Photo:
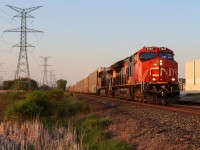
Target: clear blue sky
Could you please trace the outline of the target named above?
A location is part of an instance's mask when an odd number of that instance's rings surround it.
[[[196,0],[170,0],[166,1],[162,0],[62,0],[58,1],[54,0],[0,0],[0,33],[8,29],[16,28],[20,26],[20,20],[16,19],[11,23],[12,17],[17,13],[5,6],[6,4],[24,8],[43,5],[43,7],[31,13],[35,18],[33,22],[28,23],[28,27],[45,31],[41,39],[41,34],[28,34],[28,42],[36,46],[34,50],[30,49],[28,53],[31,77],[42,82],[42,69],[39,65],[43,64],[42,59],[38,56],[52,56],[48,63],[52,65],[48,70],[54,70],[57,79],[66,79],[70,85],[83,78],[100,66],[108,66],[119,60],[131,55],[144,46],[164,46],[174,50],[176,59],[179,64],[179,77],[185,77],[185,62],[194,59],[200,59],[200,1]],[[8,72],[2,74],[5,79],[12,79],[16,68],[19,50],[15,48],[11,49],[12,45],[19,42],[19,34],[15,33],[5,33],[0,40],[0,63],[3,62],[5,64],[0,69]]]

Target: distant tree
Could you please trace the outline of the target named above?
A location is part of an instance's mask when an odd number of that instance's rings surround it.
[[[14,80],[14,89],[19,90],[30,90],[28,89],[33,90],[37,90],[38,89],[38,85],[36,81],[32,79],[30,79],[30,82],[28,78],[21,78],[19,79]]]
[[[40,90],[47,91],[51,89],[48,85],[41,85],[39,88]]]
[[[14,81],[9,80],[7,81],[3,81],[3,82],[2,86],[4,90],[9,90],[13,88],[14,82]]]
[[[32,79],[31,80],[31,87],[30,85],[31,90],[38,90],[39,86],[38,88],[38,84],[37,81],[36,81]]]
[[[17,79],[10,81],[4,81],[3,84],[3,89],[6,90],[12,89],[19,90],[27,90],[31,89],[29,90],[34,90],[38,89],[38,85],[36,81],[32,79],[30,79],[30,85],[29,83],[29,79],[27,78],[19,78],[21,79]]]
[[[60,79],[56,81],[57,87],[57,89],[62,90],[64,90],[65,92],[66,88],[67,81],[62,79]]]

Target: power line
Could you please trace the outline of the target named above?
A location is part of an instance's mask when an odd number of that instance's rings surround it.
[[[12,18],[12,16],[10,15],[1,8],[0,9],[1,13],[2,12],[9,17]]]
[[[4,41],[6,40],[0,39],[0,41],[8,45],[13,45],[11,43]]]
[[[10,23],[11,23],[11,21],[2,16],[0,16],[2,19]]]
[[[2,3],[3,1],[6,5],[8,4],[4,1],[6,0],[2,0]]]
[[[41,6],[34,7],[30,8],[26,8],[26,9],[16,7],[7,5],[10,8],[18,12],[19,12],[19,14],[13,17],[17,17],[21,18],[21,27],[19,28],[3,31],[6,32],[20,32],[21,36],[20,37],[20,43],[12,46],[15,47],[19,47],[20,49],[18,60],[17,68],[16,71],[15,75],[15,79],[17,79],[21,77],[28,77],[26,78],[30,79],[30,74],[28,60],[27,51],[27,47],[35,47],[30,44],[27,43],[27,33],[36,33],[34,32],[44,33],[41,31],[27,28],[27,18],[35,18],[31,15],[29,15],[29,13],[41,7]]]
[[[9,21],[3,17],[1,18],[3,18],[9,22],[11,23],[12,22],[14,18],[15,17],[11,17],[13,16],[11,15],[5,11],[1,8],[0,7],[0,11],[4,13],[5,15],[12,19],[12,21]],[[8,4],[3,0],[3,1],[8,7]],[[15,22],[20,23],[16,20],[14,20]]]

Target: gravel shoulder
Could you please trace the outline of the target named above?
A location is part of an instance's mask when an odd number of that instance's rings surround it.
[[[169,150],[174,149],[172,150],[192,149],[196,150],[200,149],[200,116],[166,110],[155,108],[143,106],[116,101],[107,100],[103,98],[89,98],[82,95],[81,98],[88,99],[91,109],[92,113],[100,117],[110,119],[111,123],[106,131],[109,136],[113,139],[124,141],[129,143],[133,145],[133,149],[144,150],[158,150],[162,149]]]

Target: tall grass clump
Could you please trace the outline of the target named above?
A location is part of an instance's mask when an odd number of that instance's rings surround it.
[[[51,101],[61,101],[65,98],[63,97],[65,96],[63,91],[61,90],[54,89],[56,90],[49,91],[48,94]]]
[[[44,123],[49,127],[53,126],[56,124],[62,125],[66,126],[66,122],[70,121],[69,120],[74,123],[80,117],[89,113],[90,112],[89,103],[85,100],[79,100],[73,97],[63,96],[65,97],[61,100],[55,100],[57,101],[51,100],[47,111],[46,114],[48,114],[48,116],[46,115]]]
[[[84,133],[83,144],[85,149],[105,150],[130,150],[132,149],[131,145],[130,145],[126,143],[109,139],[108,135],[105,133],[105,129],[107,128],[110,122],[108,120],[104,119],[100,119],[93,116],[88,116],[90,117],[87,117],[78,123],[78,131],[80,131],[80,133]]]
[[[56,110],[57,116],[62,117],[66,116],[67,117],[74,116],[80,113],[85,113],[89,112],[89,105],[87,101],[81,100],[76,99],[72,97],[69,97],[67,98],[58,104]]]
[[[7,119],[28,119],[33,118],[37,116],[41,116],[45,115],[46,110],[47,110],[49,104],[48,100],[48,96],[45,92],[41,91],[33,91],[29,93],[28,93],[26,98],[25,100],[21,100],[13,102],[7,109],[5,114]]]
[[[1,137],[0,143],[1,149],[10,149],[39,150],[67,150],[65,149],[72,150],[78,150],[82,149],[82,142],[80,137],[78,141],[76,131],[69,127],[68,129],[60,127],[54,127],[50,132],[46,129],[44,128],[42,123],[37,119],[35,119],[36,120],[22,122],[14,121],[10,121],[1,123],[0,126],[0,139]]]

